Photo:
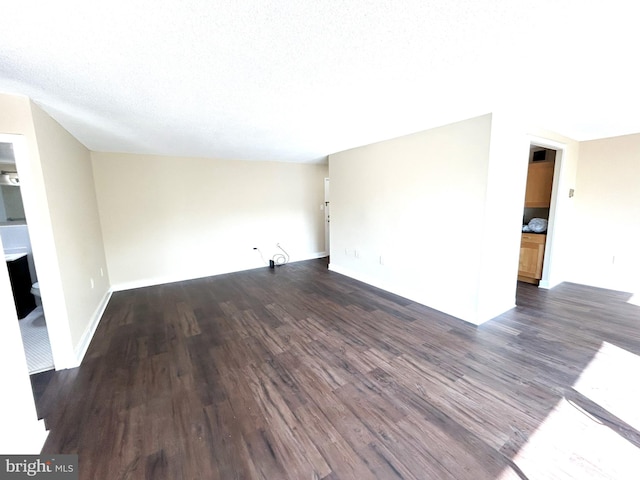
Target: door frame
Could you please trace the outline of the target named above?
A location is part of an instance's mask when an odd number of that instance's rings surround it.
[[[39,197],[36,192],[36,186],[33,180],[33,172],[31,168],[27,140],[23,135],[0,133],[0,142],[13,144],[15,165],[20,178],[20,186],[25,212],[26,222],[31,240],[34,265],[40,286],[42,307],[46,320],[47,328],[53,357],[54,369],[68,368],[74,356],[73,350],[63,323],[65,318],[51,314],[57,310],[57,306],[62,300],[53,299],[46,294],[49,286],[47,278],[52,274],[58,275],[57,259],[43,258],[43,242],[49,242],[48,236],[41,233],[46,229],[39,215],[34,215],[33,207],[46,209],[46,205],[37,205]],[[51,245],[44,250],[55,251],[55,245]]]
[[[29,373],[16,311],[12,304],[13,297],[12,290],[6,265],[0,286],[2,301],[2,324],[6,319],[6,324],[0,327],[5,345],[0,350],[0,366],[6,391],[10,393],[9,398],[3,406],[4,411],[0,412],[4,427],[7,419],[6,432],[9,437],[0,441],[4,453],[25,453],[38,454],[42,448],[48,435],[44,421],[38,419],[32,386],[29,380]],[[13,144],[14,151],[14,160],[19,172],[19,161],[28,162],[28,151],[25,136],[14,134],[0,134],[0,142]],[[21,185],[21,194],[24,198],[24,192]],[[0,238],[0,249],[3,249],[2,242]],[[34,265],[37,259],[34,254]],[[25,218],[28,215],[25,208]],[[46,326],[50,331],[50,325]]]
[[[555,150],[556,154],[554,168],[552,189],[544,257],[542,275],[538,287],[540,288],[549,289],[559,284],[563,280],[557,280],[553,275],[556,271],[554,267],[557,251],[557,224],[558,212],[561,207],[559,200],[559,194],[562,177],[565,171],[564,167],[565,163],[566,148],[566,144],[545,138],[529,135],[529,142],[530,146],[542,147]]]
[[[330,178],[325,176],[324,181],[324,222],[325,244],[325,251],[327,255],[330,255]]]

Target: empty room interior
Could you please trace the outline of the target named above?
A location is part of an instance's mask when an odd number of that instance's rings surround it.
[[[112,2],[102,5],[66,0],[48,5],[25,2],[5,8],[0,31],[0,239],[7,267],[0,270],[2,379],[0,454],[77,455],[81,479],[633,479],[640,465],[640,107],[635,49],[640,39],[628,1],[598,5],[573,2],[309,2]]]

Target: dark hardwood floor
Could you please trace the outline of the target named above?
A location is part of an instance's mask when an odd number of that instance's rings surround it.
[[[38,410],[51,432],[42,453],[79,453],[80,479],[474,479],[637,478],[640,470],[640,401],[638,360],[640,353],[640,307],[626,303],[626,294],[569,284],[547,291],[526,284],[518,285],[518,308],[478,327],[326,270],[325,259],[114,293],[81,367],[34,378]]]

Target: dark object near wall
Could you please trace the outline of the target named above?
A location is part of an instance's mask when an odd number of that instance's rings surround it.
[[[30,292],[32,286],[29,271],[27,256],[26,255],[15,260],[7,262],[7,265],[13,293],[14,301],[19,319],[26,317],[30,312],[34,310],[36,306],[34,297]]]
[[[544,161],[546,160],[547,150],[539,150],[541,151],[537,151],[533,152],[532,162]]]

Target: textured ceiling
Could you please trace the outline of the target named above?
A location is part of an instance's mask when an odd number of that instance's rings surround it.
[[[498,0],[436,0],[364,1],[360,0],[224,1],[114,0],[106,1],[0,1],[0,91],[29,96],[91,150],[224,158],[310,162],[334,152],[504,108],[514,108],[547,128],[580,140],[640,132],[640,70],[637,65],[640,34],[634,1]]]

